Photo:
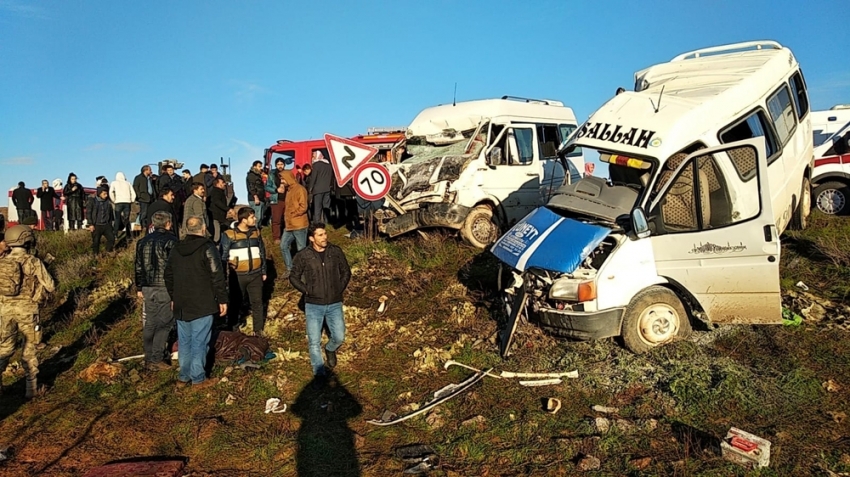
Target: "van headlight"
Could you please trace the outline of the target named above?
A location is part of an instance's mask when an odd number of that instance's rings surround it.
[[[594,280],[580,280],[564,277],[554,281],[549,291],[549,298],[557,300],[576,302],[584,302],[592,300],[596,298],[596,288]]]

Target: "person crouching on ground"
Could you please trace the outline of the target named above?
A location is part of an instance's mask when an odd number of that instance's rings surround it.
[[[208,387],[215,384],[215,380],[206,378],[206,362],[214,315],[227,315],[227,294],[226,283],[220,255],[215,244],[206,237],[205,222],[203,217],[189,217],[186,221],[186,237],[177,244],[170,255],[165,271],[165,284],[169,294],[177,323],[178,335],[178,356],[179,364],[178,387],[186,386],[191,382],[194,388]]]
[[[263,301],[263,284],[267,277],[266,270],[266,253],[262,237],[256,226],[257,219],[254,211],[250,208],[245,207],[239,210],[235,227],[225,231],[221,236],[222,257],[228,264],[231,271],[236,273],[243,303],[247,299],[251,306],[253,321],[253,333],[258,336],[262,335],[265,323],[265,313]],[[236,307],[231,307],[231,314],[236,315],[235,319],[231,318],[231,322],[239,324],[241,310]]]
[[[172,231],[172,215],[166,212],[158,211],[153,214],[152,219],[153,233],[149,233],[137,242],[134,264],[135,282],[138,297],[143,300],[143,340],[146,366],[152,370],[167,370],[171,367],[163,361],[169,333],[174,324],[174,315],[171,309],[171,299],[166,288],[164,275],[170,253],[177,242],[177,238]]]
[[[309,246],[296,254],[289,280],[297,290],[304,294],[309,353],[314,375],[322,378],[337,365],[336,352],[345,340],[345,328],[343,308],[343,293],[347,287],[351,276],[350,268],[344,253],[339,247],[329,243],[325,226],[322,222],[309,225],[308,232]],[[330,336],[325,348],[327,360],[326,367],[321,352],[322,327],[327,322]]]

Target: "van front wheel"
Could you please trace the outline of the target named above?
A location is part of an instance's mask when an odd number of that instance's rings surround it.
[[[794,212],[791,223],[791,228],[795,230],[805,230],[808,224],[808,219],[811,212],[811,187],[809,179],[804,177],[796,210]]]
[[[625,311],[622,328],[622,337],[625,345],[628,349],[637,354],[642,354],[671,341],[677,337],[687,337],[691,331],[691,327],[688,316],[679,298],[669,289],[659,286],[653,286],[642,291],[633,298]]]
[[[466,242],[475,247],[480,249],[484,249],[497,240],[499,230],[493,219],[493,213],[488,206],[477,206],[471,210],[464,222],[460,232],[462,237]]]

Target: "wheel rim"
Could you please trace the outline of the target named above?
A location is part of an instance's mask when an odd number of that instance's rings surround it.
[[[481,243],[489,244],[492,240],[492,229],[493,229],[491,221],[487,218],[480,217],[473,222],[472,229],[472,234],[475,239]]]
[[[843,193],[835,189],[827,189],[820,192],[817,198],[817,208],[822,212],[829,215],[834,215],[841,211],[846,206],[846,199]]]
[[[675,309],[666,304],[661,303],[648,306],[641,314],[638,322],[640,339],[649,345],[655,346],[670,340],[678,333],[679,325],[679,316]]]

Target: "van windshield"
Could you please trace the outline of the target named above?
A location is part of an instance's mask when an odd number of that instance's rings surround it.
[[[400,162],[408,164],[416,164],[429,161],[436,158],[451,156],[477,155],[483,147],[486,141],[487,127],[488,121],[479,124],[476,128],[459,132],[452,131],[445,135],[439,137],[423,136],[415,136],[408,138],[396,148],[403,148],[400,155]]]
[[[614,223],[618,217],[629,214],[636,204],[650,181],[652,170],[652,162],[585,147],[586,157],[593,157],[595,151],[602,162],[608,163],[609,179],[587,175],[577,182],[561,186],[550,199],[548,206],[554,209],[610,223]]]

